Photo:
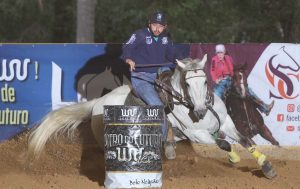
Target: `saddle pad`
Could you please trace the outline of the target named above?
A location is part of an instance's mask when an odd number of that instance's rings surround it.
[[[125,101],[124,105],[137,106],[145,106],[146,104],[146,103],[136,96],[132,90],[131,91],[128,95]]]

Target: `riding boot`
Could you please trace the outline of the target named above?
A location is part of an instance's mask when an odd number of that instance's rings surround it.
[[[268,110],[265,114],[267,115],[265,116],[268,116],[272,109],[274,105],[274,99],[269,105],[267,105]]]
[[[258,105],[259,110],[260,110],[264,113],[265,113],[266,116],[268,116],[272,109],[274,105],[274,99],[269,105],[264,103],[263,101],[259,100],[254,100]]]
[[[264,103],[254,92],[251,88],[248,88],[248,93],[255,103],[258,105],[258,109],[262,112],[266,114],[266,116],[268,116],[272,109],[274,105],[274,99],[269,105]]]

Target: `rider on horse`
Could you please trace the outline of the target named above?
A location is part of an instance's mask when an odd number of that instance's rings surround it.
[[[210,72],[212,79],[215,84],[214,89],[214,93],[218,95],[224,102],[225,98],[225,94],[227,90],[228,89],[229,89],[232,83],[233,69],[234,69],[233,65],[233,61],[231,57],[230,56],[226,54],[226,50],[224,45],[223,44],[219,44],[215,46],[216,54],[212,59],[211,65],[210,68]],[[258,105],[258,109],[262,112],[266,114],[268,116],[274,104],[273,100],[272,103],[268,105],[263,102],[251,89],[250,87],[247,87],[246,91],[247,95],[248,96]]]
[[[132,86],[138,96],[148,105],[163,105],[162,101],[157,93],[153,84],[155,81],[158,72],[170,71],[170,67],[175,67],[175,65],[166,64],[166,62],[175,62],[175,58],[181,59],[183,57],[176,57],[173,43],[166,33],[167,23],[165,14],[161,11],[157,11],[150,15],[148,27],[135,31],[127,42],[123,46],[123,50],[122,59],[130,66]],[[168,129],[167,122],[163,126],[162,130],[165,141],[165,153],[168,159],[173,159],[176,157],[175,148],[175,143],[172,129]]]

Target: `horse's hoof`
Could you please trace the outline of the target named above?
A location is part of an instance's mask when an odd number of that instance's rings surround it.
[[[166,142],[166,144],[164,146],[165,155],[167,159],[172,160],[176,158],[176,150],[175,152],[176,145],[174,141],[174,143],[172,142]]]
[[[276,171],[274,170],[270,162],[269,161],[265,161],[262,166],[262,171],[266,178],[271,179],[275,178],[277,175]]]
[[[228,153],[229,157],[229,161],[234,164],[238,163],[239,161],[240,163],[240,156],[235,152],[233,151]]]

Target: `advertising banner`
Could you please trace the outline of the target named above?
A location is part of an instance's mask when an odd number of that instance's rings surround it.
[[[40,119],[48,112],[62,105],[77,102],[78,96],[76,83],[79,78],[76,78],[85,65],[95,57],[105,54],[105,49],[106,45],[94,45],[88,44],[84,45],[60,44],[10,44],[0,45],[0,59],[1,63],[0,72],[1,89],[0,102],[0,141],[4,140],[11,137],[20,132],[35,126]]]
[[[120,58],[122,51],[122,44],[1,44],[0,49],[0,142],[8,139],[23,131],[33,128],[48,112],[69,104],[93,99],[104,95],[119,86],[130,83],[130,75],[128,67]],[[265,44],[252,43],[248,44],[225,44],[227,52],[232,58],[235,66],[247,64],[245,75],[249,87],[266,105],[274,101],[274,106],[270,114],[266,115],[258,110],[263,120],[264,126],[256,129],[257,133],[252,139],[258,144],[271,144],[269,139],[271,135],[280,145],[300,145],[300,83],[299,79],[300,69],[300,45],[296,44],[277,43]],[[205,69],[207,74],[209,87],[213,89],[214,83],[211,78],[210,71],[211,60],[215,53],[215,44],[178,44],[178,51],[192,58],[202,58],[204,54],[208,54],[208,62]]]
[[[234,67],[238,67],[239,65],[246,64],[247,66],[245,73],[247,78],[248,88],[252,90],[257,97],[263,101],[267,105],[274,101],[274,105],[269,115],[264,114],[258,110],[263,119],[264,125],[262,126],[253,125],[247,116],[243,117],[240,113],[240,120],[234,121],[237,127],[238,121],[244,122],[245,130],[249,130],[250,126],[253,132],[248,134],[257,133],[252,139],[258,144],[271,144],[269,139],[273,138],[281,145],[287,145],[291,146],[296,145],[300,145],[300,96],[299,98],[300,88],[299,76],[300,72],[300,45],[296,44],[272,43],[270,44],[225,44],[227,54],[231,56],[233,60]],[[215,49],[216,44],[191,44],[191,57],[196,58],[201,58],[204,54],[208,53],[208,60],[210,61],[215,54],[216,56]],[[210,77],[210,71],[211,62],[206,64],[206,74]],[[210,88],[213,89],[214,84],[210,78],[209,79]],[[247,106],[248,112],[250,108]]]
[[[81,101],[85,101],[100,97],[121,85],[130,83],[130,75],[128,66],[124,63],[120,57],[122,53],[122,44],[2,44],[0,47],[0,62],[1,60],[0,72],[0,141],[6,140],[23,131],[34,127],[47,113],[60,107]],[[189,54],[189,45],[180,44],[176,46],[176,51],[186,56]]]
[[[266,49],[262,53],[252,70],[248,78],[248,83],[256,94],[264,101],[269,102],[273,99],[275,102],[274,107],[269,116],[265,116],[264,119],[266,124],[272,132],[274,137],[279,141],[281,145],[300,145],[300,99],[299,95],[300,91],[300,84],[299,80],[300,70],[300,45],[292,44],[275,44],[277,43],[268,45]],[[266,144],[266,141],[259,136],[254,139],[262,144]]]

